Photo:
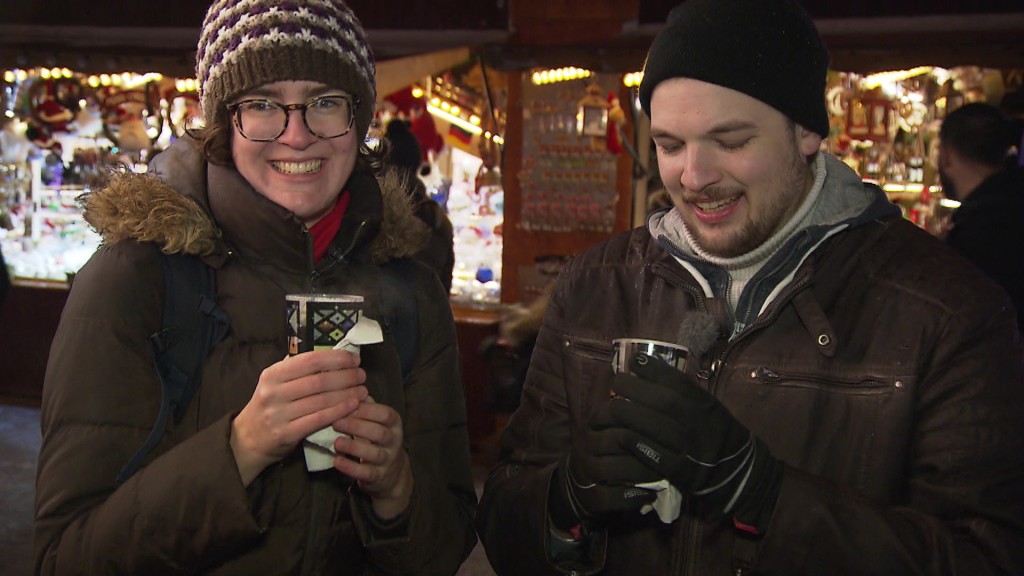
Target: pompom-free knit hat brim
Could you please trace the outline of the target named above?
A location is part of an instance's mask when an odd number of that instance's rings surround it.
[[[650,101],[655,87],[664,80],[677,77],[693,78],[739,91],[770,105],[804,127],[826,137],[829,132],[829,120],[825,102],[825,90],[829,60],[829,54],[811,18],[795,0],[686,0],[670,13],[666,26],[653,41],[646,60],[639,95],[642,108],[650,116]]]

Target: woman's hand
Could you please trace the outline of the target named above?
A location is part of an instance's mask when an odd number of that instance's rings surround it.
[[[247,486],[268,466],[284,458],[308,435],[350,415],[368,395],[365,384],[366,374],[359,366],[359,357],[344,350],[317,350],[289,357],[270,366],[263,371],[252,397],[233,422],[230,442],[243,483]]]
[[[340,437],[334,441],[335,451],[340,455],[335,459],[334,468],[355,480],[358,487],[371,498],[374,511],[380,519],[391,519],[401,514],[407,508],[412,494],[413,480],[409,459],[404,447],[404,438],[401,418],[396,410],[389,406],[377,403],[368,395],[357,409],[334,424],[335,430],[348,434],[352,438]]]

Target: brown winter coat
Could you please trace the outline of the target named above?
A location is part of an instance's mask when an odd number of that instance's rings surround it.
[[[446,295],[429,269],[413,264],[419,341],[414,369],[403,384],[398,353],[387,325],[384,343],[361,347],[370,395],[400,412],[415,481],[410,510],[389,526],[373,517],[368,499],[334,470],[307,473],[301,449],[264,472],[248,489],[243,487],[228,442],[232,417],[248,402],[262,370],[286,355],[285,293],[320,291],[364,294],[369,317],[380,318],[380,264],[415,252],[425,234],[394,178],[353,174],[348,186],[352,199],[327,257],[314,266],[311,237],[296,217],[254,191],[234,169],[206,165],[191,142],[182,139],[154,160],[151,175],[121,175],[87,199],[85,218],[104,235],[105,244],[77,276],[52,347],[43,393],[42,420],[43,440],[38,467],[35,543],[37,574],[217,574],[453,574],[476,542],[471,523],[475,503],[454,327]],[[161,393],[146,341],[160,327],[163,285],[158,249],[200,254],[216,270],[217,302],[230,315],[231,331],[205,360],[202,384],[180,425],[172,425],[143,468],[119,487],[114,480],[120,469],[142,444],[156,417]]]
[[[722,340],[703,363],[699,380],[786,465],[780,496],[763,540],[747,537],[727,519],[709,520],[685,502],[679,520],[665,525],[653,513],[615,519],[580,572],[607,575],[883,575],[1024,574],[1024,378],[1014,319],[1005,294],[930,236],[898,217],[878,218],[829,238],[802,264],[791,282],[758,318],[726,344]],[[546,504],[552,472],[571,446],[570,435],[611,392],[611,338],[636,336],[674,342],[681,319],[691,311],[716,310],[697,281],[643,227],[623,234],[576,257],[562,273],[538,339],[519,410],[511,418],[503,438],[503,460],[489,475],[477,515],[480,536],[499,574],[554,574],[560,572],[547,558]]]

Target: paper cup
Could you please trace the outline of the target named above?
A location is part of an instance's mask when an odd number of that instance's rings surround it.
[[[286,299],[286,311],[288,335],[288,354],[293,355],[319,349],[331,349],[344,339],[350,329],[359,321],[363,306],[363,296],[340,294],[287,294]]]
[[[613,355],[612,366],[614,373],[629,373],[629,365],[633,357],[639,353],[661,359],[681,372],[685,372],[688,353],[688,349],[682,346],[667,342],[637,338],[620,338],[612,341],[614,354]]]

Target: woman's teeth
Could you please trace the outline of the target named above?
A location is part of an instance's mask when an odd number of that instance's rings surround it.
[[[718,210],[729,204],[731,204],[739,198],[738,196],[728,198],[709,202],[696,203],[697,205],[702,211],[707,212]]]
[[[287,174],[301,174],[314,173],[320,170],[322,160],[311,160],[302,162],[287,162],[279,161],[271,163],[277,171]]]

